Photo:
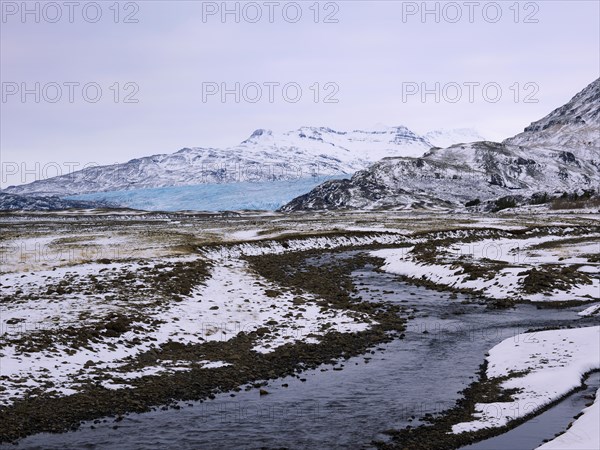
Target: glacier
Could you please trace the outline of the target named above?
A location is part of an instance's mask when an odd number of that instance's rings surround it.
[[[349,178],[349,175],[329,175],[324,176],[296,179],[253,182],[248,181],[232,183],[209,183],[194,185],[176,186],[91,193],[65,197],[65,200],[76,201],[88,201],[104,203],[112,206],[129,208],[150,211],[180,211],[184,210],[199,211],[276,210],[298,196],[311,190],[325,181],[330,180]]]

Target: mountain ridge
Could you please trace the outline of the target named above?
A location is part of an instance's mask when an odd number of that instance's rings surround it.
[[[395,155],[421,155],[454,131],[431,132],[429,140],[400,125],[372,130],[337,131],[327,127],[305,127],[282,133],[276,133],[266,129],[258,129],[238,145],[223,149],[208,147],[186,147],[170,154],[158,154],[132,159],[124,163],[92,167],[61,176],[5,188],[2,192],[19,195],[64,196],[101,192],[213,183],[225,183],[243,181],[291,180],[320,175],[350,174],[365,168],[383,157]],[[463,136],[478,136],[477,131],[462,129]]]
[[[419,158],[385,158],[374,164],[368,169],[356,172],[350,180],[330,181],[295,199],[279,210],[286,212],[305,210],[351,208],[364,209],[438,207],[454,208],[470,202],[490,202],[506,197],[530,197],[541,192],[552,194],[593,190],[597,193],[600,185],[600,79],[597,79],[577,94],[567,103],[525,128],[523,132],[501,142],[482,141],[431,149]]]

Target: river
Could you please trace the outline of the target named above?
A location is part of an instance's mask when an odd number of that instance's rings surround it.
[[[18,448],[39,449],[136,449],[159,448],[198,449],[259,449],[263,448],[314,449],[369,449],[374,439],[385,439],[384,430],[419,424],[415,419],[426,413],[435,413],[452,406],[459,397],[459,392],[473,381],[487,351],[502,340],[532,328],[570,324],[589,325],[591,319],[583,319],[576,315],[583,307],[560,309],[539,309],[531,304],[518,305],[515,309],[489,310],[483,305],[461,303],[467,297],[460,295],[453,299],[450,295],[397,281],[393,275],[379,272],[368,266],[353,273],[360,290],[360,296],[365,300],[398,302],[413,312],[413,318],[408,322],[405,337],[374,349],[373,353],[341,361],[336,367],[326,366],[300,374],[300,378],[290,377],[270,382],[266,389],[271,395],[260,396],[257,389],[237,392],[234,397],[226,393],[204,402],[183,403],[180,410],[159,410],[142,414],[130,414],[117,424],[111,419],[95,424],[84,424],[78,431],[59,434],[39,434],[22,440]],[[549,430],[550,436],[563,429]]]

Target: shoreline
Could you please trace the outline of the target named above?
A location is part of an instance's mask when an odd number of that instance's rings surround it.
[[[415,428],[408,427],[400,430],[391,430],[385,433],[391,436],[392,442],[373,441],[379,450],[396,450],[400,449],[415,450],[457,450],[465,446],[483,441],[503,434],[527,422],[554,407],[575,393],[585,389],[585,382],[593,373],[600,373],[600,369],[591,370],[582,376],[581,385],[573,389],[549,403],[532,412],[511,421],[506,425],[501,427],[487,428],[474,432],[466,432],[458,434],[448,434],[448,423],[444,423],[449,415],[460,414],[477,403],[477,396],[470,393],[477,391],[481,384],[487,382],[481,372],[486,366],[482,364],[479,375],[480,379],[474,382],[464,391],[465,395],[459,400],[454,408],[441,412],[439,416],[433,419],[429,416],[420,417],[420,421],[431,422],[433,425],[421,425]],[[431,436],[432,433],[438,435],[442,434],[447,436],[446,440],[439,438],[433,441],[427,441],[427,436]],[[394,442],[402,439],[406,439],[401,442]]]
[[[533,369],[509,371],[502,370],[503,375],[490,376],[491,363],[502,347],[502,357],[506,357],[506,345],[516,340],[510,337],[492,348],[485,361],[481,364],[477,380],[461,392],[462,396],[455,406],[434,417],[424,417],[420,419],[430,424],[389,431],[391,442],[375,442],[380,449],[388,450],[401,448],[415,450],[436,449],[453,450],[503,434],[526,422],[553,407],[574,393],[584,388],[586,379],[593,373],[600,372],[600,361],[595,361],[593,354],[589,355],[584,351],[585,361],[591,360],[592,369],[584,370],[579,375],[577,385],[528,412],[526,407],[532,404],[537,392],[534,384],[528,384],[523,380],[527,377],[552,370],[552,362],[546,362],[547,366],[537,371]],[[544,333],[549,336],[554,332],[560,337],[571,332],[579,333],[583,336],[592,335],[600,330],[599,325],[590,327],[566,328],[521,334],[519,337],[532,338],[537,332],[539,337]],[[568,371],[587,366],[580,362],[563,370]],[[493,406],[498,415],[494,417],[486,412]],[[550,345],[547,353],[552,349],[552,354],[557,353],[557,347]],[[512,419],[506,414],[508,410],[517,412]],[[518,357],[510,360],[518,367]],[[536,351],[536,346],[532,345],[527,351]],[[525,408],[519,408],[520,404],[526,401]],[[526,398],[513,398],[521,394]],[[519,386],[528,386],[529,391],[525,388]],[[513,408],[507,405],[517,405]],[[518,415],[523,410],[524,414]]]

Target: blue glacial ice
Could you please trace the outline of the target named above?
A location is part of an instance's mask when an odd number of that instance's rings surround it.
[[[183,210],[204,211],[249,210],[275,210],[287,203],[294,198],[308,192],[325,181],[332,179],[348,178],[348,175],[336,176],[316,177],[291,180],[206,184],[129,190],[92,193],[66,197],[68,199],[78,200],[99,201],[116,206],[151,211],[179,211]]]

